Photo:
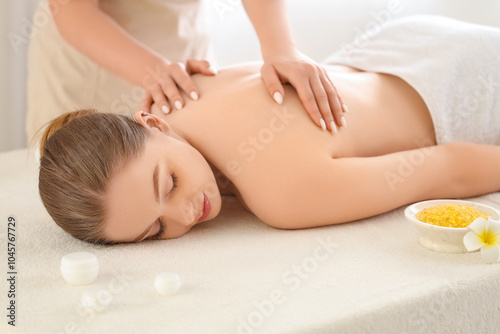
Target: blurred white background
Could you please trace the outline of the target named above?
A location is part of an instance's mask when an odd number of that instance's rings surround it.
[[[439,14],[477,23],[500,26],[500,0],[287,0],[291,24],[296,43],[303,52],[315,60],[320,61],[339,48],[369,29],[370,25],[378,24],[382,21],[413,14]],[[32,16],[39,0],[2,0],[0,4],[0,34],[1,38],[0,60],[0,152],[26,147],[27,143],[24,126],[26,103],[25,87],[26,83],[26,56],[30,32],[35,31],[38,24],[44,24],[43,20],[32,24]],[[260,60],[259,44],[239,0],[205,0],[209,31],[212,37],[214,59],[218,68],[241,62]],[[391,8],[398,8],[397,13],[389,10]]]

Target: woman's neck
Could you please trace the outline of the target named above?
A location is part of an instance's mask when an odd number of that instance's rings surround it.
[[[178,140],[191,146],[192,146],[190,142],[186,139],[186,137],[179,129],[175,129],[172,127],[171,126],[171,131],[169,135],[173,138]]]

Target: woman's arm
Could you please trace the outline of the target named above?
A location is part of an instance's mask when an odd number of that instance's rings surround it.
[[[271,95],[275,98],[276,102],[280,103],[284,97],[284,91],[282,83],[289,83],[294,86],[306,110],[316,125],[331,131],[336,131],[334,120],[339,127],[345,125],[342,115],[346,110],[333,84],[324,69],[297,51],[290,30],[285,8],[284,0],[243,0],[243,4],[259,38],[264,64],[261,71],[262,77]]]
[[[165,93],[172,104],[179,100],[183,105],[183,100],[175,84],[178,84],[189,96],[193,91],[200,95],[188,74],[198,72],[209,75],[214,75],[209,70],[209,62],[172,63],[134,38],[99,8],[99,0],[69,0],[63,5],[59,4],[57,0],[49,0],[55,23],[62,37],[71,45],[97,63],[110,71],[136,85],[142,86],[151,94],[152,98],[158,105],[170,108],[165,97]]]
[[[261,217],[264,221],[275,227],[289,229],[303,228],[327,225],[351,221],[383,213],[410,203],[433,198],[454,198],[469,197],[500,190],[500,147],[496,146],[465,143],[448,143],[439,145],[374,157],[332,159],[326,163],[318,163],[306,176],[297,179],[273,198],[282,200],[275,204],[267,217]]]

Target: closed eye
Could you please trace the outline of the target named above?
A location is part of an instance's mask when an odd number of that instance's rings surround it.
[[[165,231],[165,226],[159,218],[158,220],[160,228],[158,232],[154,235],[149,238],[154,239],[156,240],[159,239],[164,235]]]
[[[171,174],[172,182],[172,187],[169,193],[170,194],[174,192],[177,187],[178,182],[177,180],[177,176],[173,173]]]
[[[160,238],[164,235],[166,228],[165,224],[162,222],[160,218],[158,218],[158,220],[160,227],[159,231],[154,235],[149,238],[154,239],[162,239]],[[171,174],[172,182],[172,187],[168,195],[172,194],[176,189],[178,184],[177,177],[174,173]]]

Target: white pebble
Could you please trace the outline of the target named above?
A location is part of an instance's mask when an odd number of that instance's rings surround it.
[[[81,301],[83,309],[88,312],[102,312],[110,303],[112,299],[112,294],[108,289],[102,288],[90,288],[92,289],[87,289],[83,292]]]
[[[181,285],[180,279],[178,275],[174,273],[164,272],[165,273],[158,274],[155,279],[154,284],[156,290],[159,294],[164,295],[171,295],[176,293],[179,289]]]

